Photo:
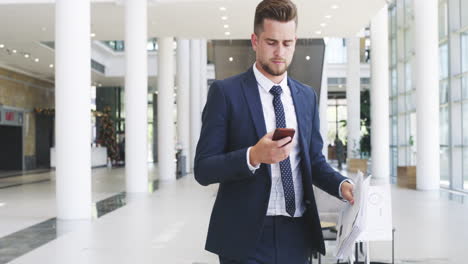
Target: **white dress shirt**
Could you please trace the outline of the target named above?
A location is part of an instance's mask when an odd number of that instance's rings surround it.
[[[301,160],[300,149],[298,140],[300,131],[298,131],[297,121],[295,109],[290,89],[287,83],[287,74],[279,84],[275,84],[261,73],[254,64],[253,69],[255,77],[257,81],[263,112],[267,132],[275,131],[276,127],[276,118],[273,103],[274,96],[268,91],[275,85],[279,85],[282,89],[281,99],[285,113],[286,127],[295,129],[296,132],[292,142],[292,149],[289,155],[293,179],[295,194],[296,211],[294,217],[299,217],[303,215],[305,208],[303,197],[303,193],[302,178],[300,164]],[[279,163],[271,164],[271,176],[272,182],[267,215],[279,215],[290,216],[286,211],[284,193]],[[251,166],[247,158],[249,167],[252,171],[256,170],[259,166],[255,167]],[[249,159],[250,147],[246,156]]]
[[[301,160],[300,149],[298,140],[300,131],[298,129],[297,121],[294,103],[291,95],[291,91],[287,83],[287,73],[280,83],[276,84],[261,73],[256,67],[256,62],[253,67],[254,74],[257,81],[263,112],[267,133],[276,130],[276,118],[274,110],[273,101],[274,96],[268,91],[275,85],[281,86],[282,90],[281,99],[285,113],[286,127],[295,129],[295,135],[292,142],[293,146],[289,156],[293,178],[293,185],[294,183],[296,209],[294,217],[301,217],[305,211],[305,207],[303,199],[303,194],[302,177],[300,165]],[[284,191],[281,177],[281,173],[279,163],[271,164],[271,176],[272,182],[267,214],[269,216],[281,215],[286,216],[291,216],[286,212],[285,203]],[[249,169],[253,172],[260,167],[260,164],[255,167],[250,164],[250,148],[248,148],[246,157]],[[339,184],[339,196],[342,197],[341,192],[341,186],[344,181]]]

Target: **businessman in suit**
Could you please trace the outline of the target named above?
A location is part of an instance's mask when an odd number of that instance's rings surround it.
[[[351,183],[327,164],[322,152],[323,144],[319,130],[319,117],[316,94],[312,88],[288,77],[287,69],[292,60],[296,44],[297,11],[295,5],[289,0],[262,0],[256,9],[253,33],[251,37],[252,46],[256,54],[256,62],[247,72],[222,80],[214,82],[210,88],[206,105],[203,111],[201,135],[197,146],[194,171],[196,180],[203,186],[219,183],[219,188],[210,221],[205,249],[218,255],[221,264],[305,264],[311,251],[326,254],[312,184],[316,185],[333,196],[354,203]],[[295,128],[295,136],[273,141],[273,130],[280,127]]]

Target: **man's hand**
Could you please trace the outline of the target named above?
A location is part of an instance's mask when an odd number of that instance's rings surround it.
[[[354,204],[353,186],[354,185],[350,183],[346,181],[347,182],[343,182],[343,183],[341,186],[341,191],[342,197],[346,200],[352,205]]]
[[[289,144],[291,140],[291,137],[287,137],[280,140],[274,141],[272,139],[274,131],[268,133],[257,142],[257,144],[250,149],[250,164],[254,167],[261,163],[270,164],[277,163],[286,159],[289,155],[292,148],[292,144]]]

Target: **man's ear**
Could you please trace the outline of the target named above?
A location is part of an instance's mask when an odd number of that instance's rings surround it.
[[[258,42],[258,38],[256,34],[254,33],[252,33],[251,38],[251,42],[253,50],[256,51],[257,49]]]

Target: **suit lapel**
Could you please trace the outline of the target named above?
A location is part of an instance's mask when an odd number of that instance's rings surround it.
[[[308,145],[306,140],[309,136],[310,132],[308,128],[310,128],[312,124],[312,120],[310,119],[310,115],[308,112],[308,108],[310,108],[310,102],[306,102],[306,96],[302,95],[303,91],[300,90],[290,78],[288,78],[288,85],[291,90],[291,94],[295,108],[296,115],[299,132],[299,142],[302,150],[308,150]]]
[[[258,139],[262,138],[266,133],[266,127],[263,112],[262,105],[258,89],[258,85],[251,67],[247,72],[244,80],[242,84],[243,91],[248,105],[253,122],[257,133]]]

